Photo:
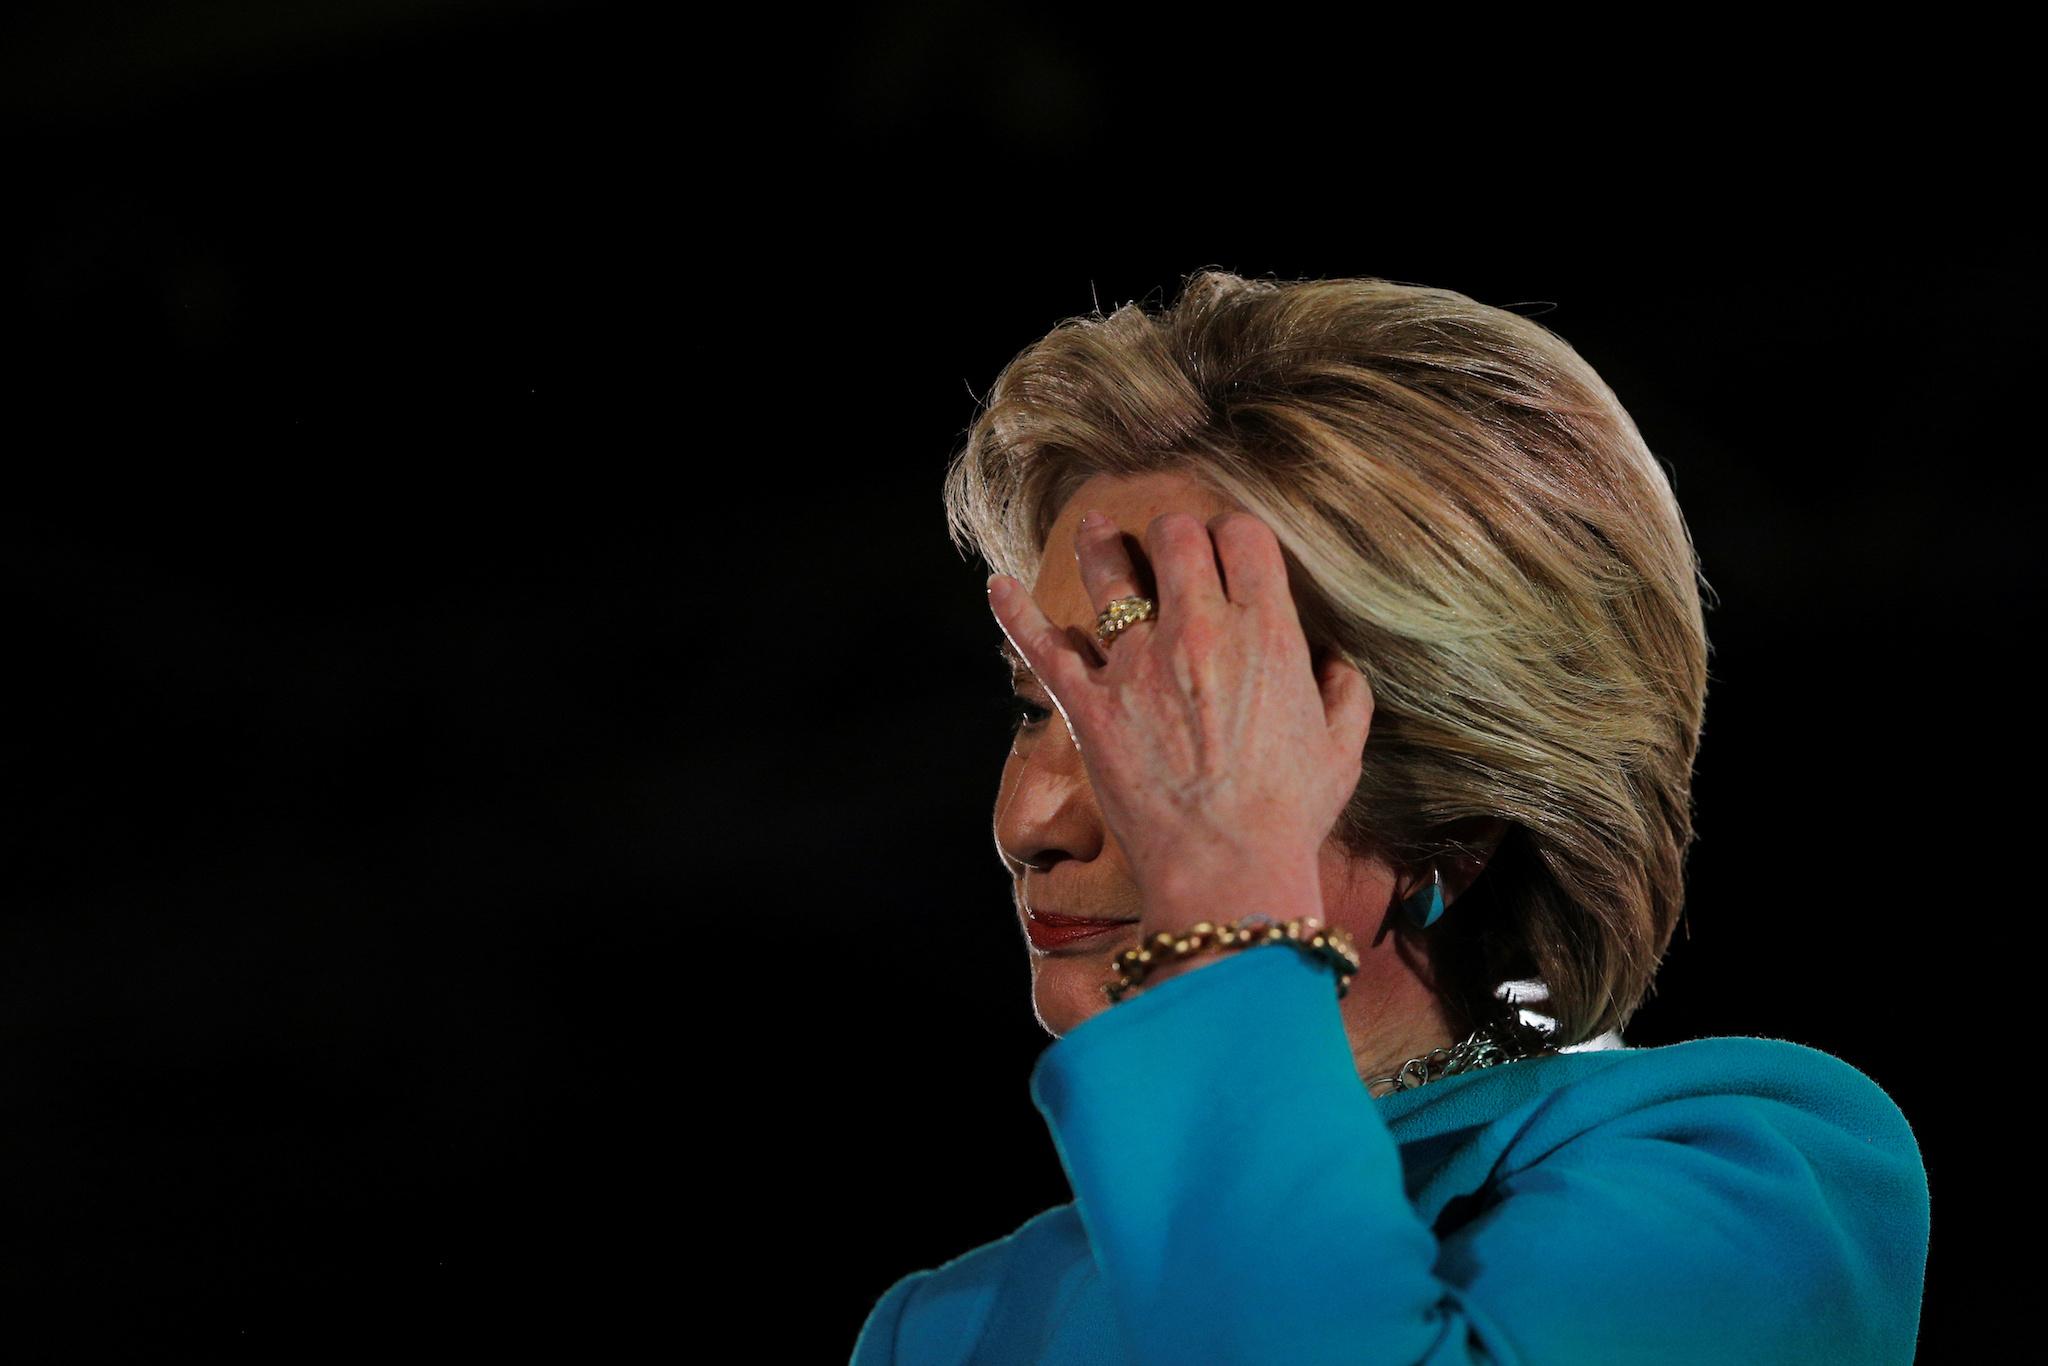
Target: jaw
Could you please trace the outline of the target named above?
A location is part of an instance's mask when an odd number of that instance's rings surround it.
[[[1110,1007],[1101,989],[1114,980],[1107,966],[1113,950],[1076,956],[1032,958],[1032,989],[1034,1010],[1041,1027],[1058,1039],[1086,1020]]]

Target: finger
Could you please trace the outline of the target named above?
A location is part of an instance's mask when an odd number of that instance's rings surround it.
[[[1221,568],[1223,591],[1234,605],[1283,607],[1292,613],[1294,606],[1288,585],[1287,566],[1277,536],[1261,518],[1240,509],[1214,517],[1208,524]]]
[[[1084,516],[1075,536],[1075,549],[1080,577],[1089,602],[1099,616],[1113,600],[1131,596],[1156,597],[1149,585],[1143,581],[1130,553],[1130,540],[1109,516],[1092,509]],[[1125,630],[1137,629],[1148,623],[1140,622]]]
[[[1157,515],[1147,527],[1145,546],[1159,591],[1159,614],[1162,620],[1172,620],[1180,614],[1198,615],[1215,612],[1227,605],[1216,560],[1216,548],[1206,525],[1191,513],[1175,512]]]
[[[990,576],[988,592],[991,611],[1014,648],[1062,709],[1080,693],[1090,666],[1082,652],[1087,646],[1076,642],[1073,633],[1053,625],[1021,584],[1007,575],[997,574]]]
[[[1327,729],[1333,745],[1346,756],[1361,755],[1369,734],[1374,705],[1372,690],[1362,671],[1341,656],[1333,653],[1318,669],[1318,684],[1324,705]]]

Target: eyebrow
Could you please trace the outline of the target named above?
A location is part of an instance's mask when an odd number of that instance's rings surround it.
[[[998,644],[998,653],[1008,668],[1013,680],[1028,679],[1035,681],[1035,673],[1005,635]]]
[[[998,641],[997,652],[1008,668],[1014,682],[1027,680],[1036,685],[1043,687],[1035,672],[1013,646],[1006,635]],[[1094,650],[1093,657],[1099,666],[1103,661],[1102,650],[1098,647]]]

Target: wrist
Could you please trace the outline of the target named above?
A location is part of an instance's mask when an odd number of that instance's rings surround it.
[[[1284,943],[1329,963],[1338,975],[1338,995],[1341,1000],[1362,963],[1347,931],[1324,924],[1320,916],[1299,916],[1282,923],[1258,912],[1231,922],[1198,921],[1179,932],[1162,931],[1146,936],[1142,945],[1118,954],[1114,967],[1119,979],[1104,989],[1112,1006],[1132,994],[1184,972],[1217,962],[1220,957],[1272,943]]]
[[[1325,915],[1317,862],[1310,860],[1282,860],[1220,871],[1185,863],[1141,891],[1142,929],[1148,935],[1162,931],[1177,932],[1197,922],[1233,923],[1246,916],[1263,913],[1277,922]]]

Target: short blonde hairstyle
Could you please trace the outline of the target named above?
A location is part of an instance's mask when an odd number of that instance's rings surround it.
[[[1154,314],[1135,304],[1066,320],[1007,363],[945,475],[945,504],[954,544],[1029,584],[1051,526],[1074,491],[1093,475],[1185,474],[1258,515],[1277,533],[1311,649],[1343,656],[1369,678],[1377,704],[1356,794],[1333,832],[1347,850],[1415,870],[1456,850],[1453,823],[1494,816],[1510,828],[1481,876],[1426,938],[1440,994],[1465,1026],[1494,1015],[1499,982],[1540,976],[1563,1045],[1622,1029],[1645,998],[1683,910],[1685,859],[1694,837],[1691,786],[1709,670],[1698,561],[1669,480],[1611,389],[1566,341],[1530,320],[1451,291],[1369,278],[1272,282],[1207,269],[1189,278],[1174,304]]]

